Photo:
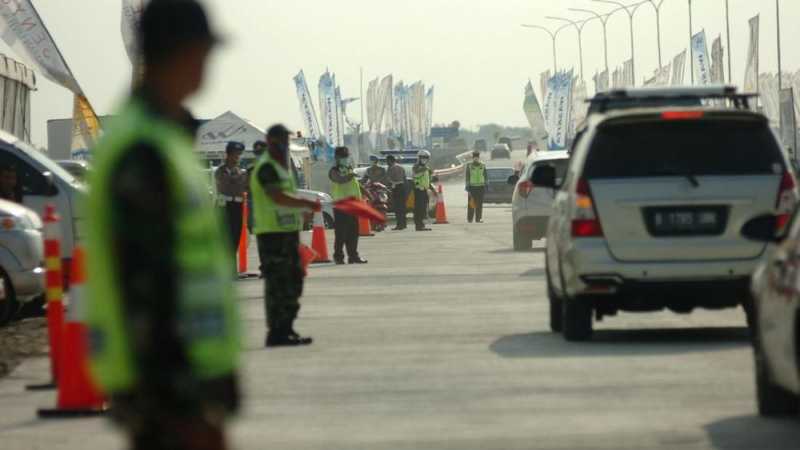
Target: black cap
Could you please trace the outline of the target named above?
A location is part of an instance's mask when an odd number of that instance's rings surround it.
[[[341,158],[349,157],[349,150],[348,148],[344,146],[339,146],[341,147],[336,147],[334,151],[335,157],[343,157]]]
[[[245,151],[245,147],[243,143],[234,141],[231,141],[227,143],[226,148],[226,153],[231,153],[236,152],[241,153]]]
[[[218,35],[211,30],[209,22],[203,6],[193,0],[153,0],[148,5],[142,15],[139,32],[139,42],[142,53],[146,62],[156,62],[169,57],[182,46],[191,43],[202,43],[215,44],[221,41]]]
[[[266,134],[267,139],[285,139],[291,134],[290,130],[281,124],[277,124],[270,127]]]

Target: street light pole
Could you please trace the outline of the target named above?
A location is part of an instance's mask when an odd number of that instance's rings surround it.
[[[778,88],[779,96],[782,89],[782,63],[781,40],[781,32],[780,9],[780,0],[775,0],[776,6],[777,33],[777,49],[778,71]]]
[[[626,5],[615,0],[592,0],[595,2],[600,3],[604,3],[618,6],[620,11],[621,10],[626,12],[629,18],[631,54],[631,60],[633,80],[633,86],[637,85],[636,84],[635,58],[634,37],[634,29],[633,20],[636,12],[641,5],[647,2],[647,0],[643,1],[643,2],[631,5]],[[608,14],[613,14],[615,11]]]
[[[660,0],[657,4],[654,0],[647,0],[648,3],[653,6],[656,14],[657,24],[657,37],[658,53],[659,69],[663,68],[662,59],[661,32],[661,28],[660,27],[661,23],[660,18],[660,9],[662,5],[664,0]]]
[[[692,45],[693,31],[693,19],[692,4],[692,0],[688,0],[689,16],[689,38],[690,47],[689,45],[690,53],[690,68],[691,80],[693,86],[695,82],[694,71],[694,50]]]
[[[578,35],[579,58],[580,64],[580,76],[581,80],[584,80],[584,65],[583,61],[582,40],[582,31],[588,20],[577,22],[566,18],[553,16],[547,16],[546,19],[557,20],[566,22],[575,27]]]
[[[553,61],[554,67],[554,72],[558,71],[556,44],[558,35],[560,32],[569,26],[569,24],[563,26],[555,30],[554,32],[547,28],[539,25],[522,24],[521,27],[531,28],[546,31],[551,38],[552,42]]]
[[[607,75],[610,76],[609,72],[608,57],[607,25],[610,15],[603,16],[595,11],[587,9],[573,8],[569,8],[570,11],[577,12],[587,13],[592,15],[599,20],[602,26],[603,33],[604,53],[605,70]]]
[[[726,20],[727,46],[728,74],[728,82],[733,84],[733,79],[731,58],[732,58],[731,54],[730,27],[729,2],[729,0],[725,0]]]

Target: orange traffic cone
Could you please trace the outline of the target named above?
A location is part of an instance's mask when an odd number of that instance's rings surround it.
[[[88,339],[86,327],[83,322],[85,314],[85,301],[83,297],[85,280],[85,255],[80,247],[76,246],[73,254],[71,276],[70,302],[67,316],[63,331],[63,344],[60,357],[57,406],[53,409],[40,409],[38,413],[39,417],[48,418],[86,416],[91,416],[105,413],[107,409],[106,402],[93,383],[89,375],[88,358]]]
[[[320,212],[314,212],[312,234],[312,242],[311,249],[316,253],[311,263],[330,263],[331,261],[329,255],[323,215],[321,211]]]
[[[50,351],[51,382],[37,385],[29,385],[25,388],[33,391],[55,389],[60,375],[60,353],[62,346],[62,331],[64,319],[64,313],[62,300],[63,294],[63,275],[61,253],[61,235],[59,221],[54,205],[46,205],[43,218],[44,226],[44,245],[46,272],[46,311]]]
[[[443,188],[442,184],[439,184],[438,187],[437,204],[436,209],[436,219],[435,224],[448,224],[445,204],[444,199]]]
[[[247,226],[249,211],[248,212],[247,193],[244,194],[242,221],[242,225],[240,235],[238,253],[238,272],[241,274],[246,274],[248,269],[248,231]]]
[[[364,237],[374,236],[374,233],[372,233],[370,220],[363,217],[358,217],[359,231],[359,236]]]

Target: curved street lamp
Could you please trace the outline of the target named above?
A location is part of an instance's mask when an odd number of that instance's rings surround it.
[[[569,8],[570,11],[576,12],[580,12],[590,14],[599,20],[602,26],[603,34],[604,52],[605,70],[608,75],[609,72],[608,58],[607,31],[607,23],[610,17],[608,14],[604,16],[599,14],[595,11],[587,9],[575,8]]]
[[[582,32],[584,27],[589,20],[578,21],[574,21],[566,18],[554,16],[546,16],[547,19],[560,21],[565,22],[575,27],[578,35],[579,60],[580,62],[580,76],[581,80],[584,80],[584,66],[583,62],[582,39]]]
[[[648,0],[642,1],[642,2],[630,5],[626,5],[615,0],[591,0],[597,3],[604,3],[618,6],[618,9],[609,13],[609,16],[618,10],[622,10],[626,12],[629,18],[631,49],[631,60],[633,80],[633,85],[636,86],[635,56],[634,41],[634,32],[633,19],[635,14],[639,7],[648,2]]]
[[[656,14],[657,28],[657,37],[658,53],[659,69],[663,68],[662,59],[661,36],[661,30],[660,9],[663,4],[664,0],[660,0],[656,4],[656,0],[646,0],[654,9]]]
[[[541,30],[546,32],[551,38],[552,42],[553,60],[554,68],[554,72],[557,72],[558,68],[557,59],[556,43],[559,33],[570,26],[569,24],[564,25],[558,28],[554,31],[552,31],[548,28],[541,26],[537,25],[525,24],[520,25],[526,28],[531,28]]]

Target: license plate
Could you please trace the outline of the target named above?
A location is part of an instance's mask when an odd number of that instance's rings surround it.
[[[686,208],[650,208],[645,210],[645,216],[649,231],[653,236],[709,235],[721,234],[724,230],[727,219],[726,208],[722,207],[688,207]]]

